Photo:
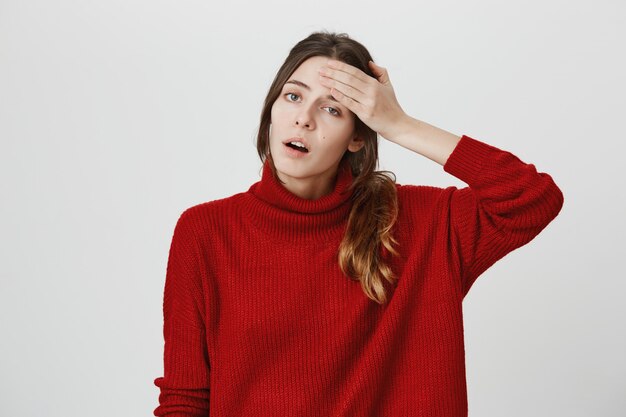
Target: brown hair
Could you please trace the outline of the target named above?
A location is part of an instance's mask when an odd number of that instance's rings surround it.
[[[398,209],[396,184],[393,173],[386,171],[375,171],[378,164],[378,134],[355,116],[355,130],[364,141],[364,146],[357,152],[346,151],[342,158],[342,163],[346,158],[350,164],[354,180],[351,186],[353,191],[351,208],[346,232],[339,247],[338,260],[342,272],[352,279],[360,281],[362,289],[369,298],[380,304],[387,302],[387,297],[384,286],[384,280],[392,284],[397,280],[385,258],[385,252],[397,255],[393,245],[397,243],[392,234],[392,229],[396,221]],[[332,58],[354,66],[370,76],[375,78],[367,63],[373,58],[364,46],[344,33],[337,34],[324,31],[313,33],[295,45],[278,71],[266,97],[261,114],[257,142],[257,151],[262,161],[269,159],[271,169],[275,178],[279,180],[274,163],[271,158],[269,140],[269,129],[271,122],[271,108],[281,92],[284,84],[298,67],[310,57],[321,56]]]

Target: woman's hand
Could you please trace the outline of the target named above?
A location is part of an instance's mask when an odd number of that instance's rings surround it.
[[[446,163],[449,156],[462,137],[408,116],[401,108],[398,103],[386,69],[377,65],[370,61],[369,65],[375,75],[376,79],[369,76],[355,67],[345,63],[334,60],[329,60],[327,66],[320,68],[320,83],[331,89],[332,96],[349,109],[367,125],[386,139],[420,154],[442,165]]]
[[[398,103],[386,69],[377,65],[370,60],[369,64],[372,71],[376,76],[376,80],[354,66],[335,60],[329,60],[326,66],[319,70],[321,84],[331,89],[331,95],[350,110],[362,121],[373,130],[388,140],[394,141],[395,132],[407,116]]]

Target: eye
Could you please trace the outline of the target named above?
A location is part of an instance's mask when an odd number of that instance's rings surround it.
[[[289,92],[290,93],[286,93],[285,95],[289,101],[294,101],[290,99],[289,96],[294,96],[299,97],[299,95],[295,93]]]
[[[332,107],[327,107],[325,108],[330,110],[329,113],[335,116],[339,116],[341,113],[336,109]]]
[[[289,92],[284,94],[283,94],[287,99],[288,101],[292,102],[296,102],[300,97],[297,93]],[[328,113],[332,115],[337,117],[341,115],[341,112],[337,109],[333,107],[324,107],[324,108],[329,110]],[[296,99],[292,99],[292,97],[296,97]]]

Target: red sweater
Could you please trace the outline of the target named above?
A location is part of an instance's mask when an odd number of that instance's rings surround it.
[[[349,194],[344,192],[353,179],[348,169],[340,169],[333,193],[316,200],[302,200],[275,181],[266,162],[262,178],[245,192],[184,210],[175,227],[169,255],[164,292],[164,376],[153,381],[161,390],[154,416],[312,416],[380,416],[467,417],[462,300],[478,276],[507,253],[531,241],[560,211],[564,197],[552,178],[511,154],[464,135],[442,168],[468,184],[468,188],[398,185],[399,217],[394,231],[401,255],[390,264],[399,278],[386,305],[380,305],[365,296],[359,283],[341,274],[336,253],[344,232],[350,207]]]

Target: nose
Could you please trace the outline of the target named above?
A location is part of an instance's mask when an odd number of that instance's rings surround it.
[[[312,128],[314,126],[314,122],[309,110],[303,110],[297,114],[295,122],[295,125],[298,126],[304,127],[308,129]]]

